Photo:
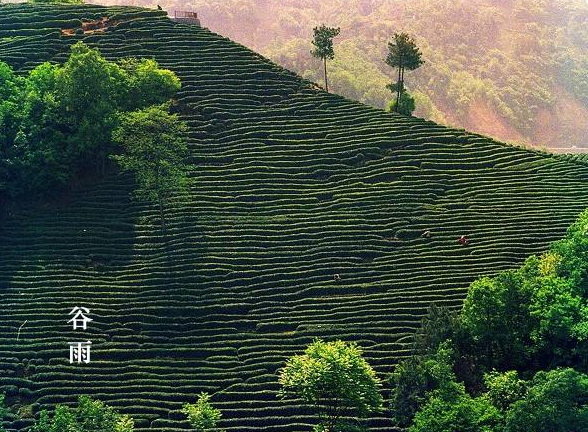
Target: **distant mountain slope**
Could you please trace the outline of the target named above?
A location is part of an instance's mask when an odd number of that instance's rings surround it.
[[[0,391],[6,390],[12,409],[33,404],[35,411],[58,402],[73,402],[80,393],[91,394],[137,417],[138,430],[175,431],[188,429],[178,409],[201,391],[209,391],[224,416],[221,426],[230,432],[306,431],[312,421],[307,408],[277,400],[277,370],[288,356],[301,350],[316,337],[357,340],[382,379],[406,352],[411,335],[430,302],[459,307],[468,284],[478,276],[517,266],[528,254],[543,252],[550,241],[557,239],[588,204],[588,166],[582,158],[562,157],[513,147],[430,122],[393,115],[317,90],[309,83],[232,41],[200,28],[173,23],[159,12],[133,8],[78,6],[34,6],[0,5],[0,58],[23,72],[45,60],[64,61],[70,45],[81,39],[113,59],[123,56],[151,56],[180,75],[183,85],[177,103],[189,125],[193,187],[187,195],[178,196],[169,217],[170,243],[163,243],[157,223],[157,208],[130,201],[133,179],[119,174],[79,189],[58,202],[38,203],[8,210],[0,222]],[[92,340],[92,363],[81,366],[69,365],[68,341]],[[90,307],[94,320],[86,333],[71,331],[68,314],[74,306]],[[75,35],[82,19],[96,20],[108,17],[107,29],[90,34]],[[391,430],[385,415],[371,420],[374,431]],[[463,248],[455,241],[462,234],[469,236],[472,245]],[[22,430],[30,421],[12,423],[11,427]],[[432,230],[431,239],[421,237],[423,230]]]
[[[407,83],[417,98],[417,115],[509,140],[568,151],[588,150],[588,4],[583,0],[414,0],[324,0],[320,1],[284,0],[277,2],[257,0],[106,0],[110,2],[154,6],[159,3],[169,10],[191,8],[198,12],[205,26],[242,43],[316,82],[322,83],[322,68],[310,54],[313,27],[324,22],[341,28],[341,34],[336,40],[335,49],[337,56],[331,67],[332,88],[336,93],[378,107],[385,107],[392,97],[385,87],[396,76],[384,63],[388,42],[395,31],[405,30],[415,35],[427,62],[419,71],[407,74]]]

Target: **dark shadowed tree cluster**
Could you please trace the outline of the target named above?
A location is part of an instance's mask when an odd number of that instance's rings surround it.
[[[391,377],[391,409],[396,423],[412,432],[472,431],[495,432],[569,432],[588,431],[588,220],[588,210],[570,227],[565,238],[555,243],[542,256],[530,256],[521,268],[504,272],[494,277],[484,277],[472,283],[460,314],[433,307],[415,338],[413,355],[399,364]]]
[[[125,116],[120,114],[144,109],[168,101],[180,87],[180,81],[171,71],[162,69],[152,60],[125,60],[118,63],[110,62],[103,58],[99,52],[80,42],[72,46],[69,58],[63,65],[44,63],[36,67],[25,77],[17,76],[7,64],[0,62],[0,195],[15,197],[20,195],[40,193],[73,184],[80,178],[91,174],[104,173],[109,155],[116,153],[120,148],[111,135]]]

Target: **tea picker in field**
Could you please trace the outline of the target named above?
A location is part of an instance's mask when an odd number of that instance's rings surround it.
[[[464,235],[462,235],[458,240],[459,243],[463,246],[465,246],[469,244],[469,242],[468,238]]]

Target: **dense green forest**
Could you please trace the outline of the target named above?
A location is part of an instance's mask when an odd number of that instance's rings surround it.
[[[427,65],[412,74],[406,84],[416,100],[418,116],[488,134],[502,139],[555,148],[588,147],[588,4],[583,0],[418,0],[409,2],[382,0],[331,0],[321,1],[287,0],[278,2],[250,0],[193,0],[186,2],[163,0],[157,2],[170,11],[177,9],[193,9],[198,12],[203,25],[250,47],[286,67],[317,83],[322,83],[322,70],[319,61],[310,56],[312,28],[320,23],[342,28],[335,44],[335,58],[330,67],[331,88],[335,93],[381,108],[386,108],[392,96],[386,87],[395,75],[384,63],[388,43],[395,31],[406,31],[415,35]],[[110,4],[127,3],[155,6],[155,0],[109,0]]]
[[[71,47],[71,55],[63,66],[46,62],[36,67],[25,77],[17,75],[8,64],[0,60],[0,198],[18,198],[24,195],[54,194],[66,186],[72,187],[81,178],[91,176],[91,172],[104,174],[109,160],[113,155],[124,162],[125,156],[118,154],[125,145],[132,145],[128,135],[116,140],[116,132],[129,127],[129,122],[138,123],[132,116],[142,116],[145,125],[145,109],[167,102],[180,88],[180,81],[171,71],[160,69],[155,61],[147,59],[126,58],[117,63],[107,62],[98,51],[79,42]],[[162,125],[166,120],[168,106],[164,106],[157,122]],[[142,134],[133,124],[133,141],[140,141]],[[150,125],[149,130],[153,133],[156,129]]]

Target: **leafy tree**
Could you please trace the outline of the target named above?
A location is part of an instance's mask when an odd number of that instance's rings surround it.
[[[526,395],[527,389],[527,385],[525,381],[520,379],[517,371],[509,371],[502,373],[494,371],[485,375],[484,378],[486,389],[486,395],[493,405],[503,412],[514,402],[521,399]]]
[[[445,307],[439,307],[434,303],[429,306],[427,311],[427,315],[422,319],[420,328],[415,332],[413,344],[415,354],[431,354],[436,353],[440,345],[448,339],[457,339],[461,324],[461,317],[457,312],[452,311]]]
[[[399,363],[390,377],[391,389],[390,401],[393,418],[397,425],[404,428],[411,424],[416,413],[428,400],[430,393],[456,380],[455,374],[452,369],[454,353],[450,341],[444,341],[433,354],[421,355],[414,355]]]
[[[72,46],[68,60],[62,65],[43,63],[32,70],[27,77],[17,77],[7,64],[0,62],[0,191],[10,196],[62,187],[88,172],[88,168],[95,167],[96,171],[104,173],[107,156],[115,152],[117,147],[112,138],[112,133],[120,118],[120,113],[145,108],[150,105],[165,103],[181,88],[178,78],[171,71],[160,68],[154,60],[125,59],[117,63],[106,61],[99,52],[80,42]]]
[[[144,59],[129,58],[119,61],[120,65],[126,73],[126,89],[121,96],[121,106],[123,111],[130,111],[145,108],[149,106],[159,104],[171,98],[180,88],[181,84],[179,79],[172,71],[160,68],[157,62],[151,59]]]
[[[22,103],[24,80],[16,76],[9,65],[0,61],[0,192],[9,188],[12,181],[12,174],[17,154],[15,146],[15,141],[20,125],[21,120],[19,107]]]
[[[525,366],[529,360],[531,342],[530,335],[535,322],[529,312],[529,306],[531,299],[531,293],[524,284],[520,272],[514,271],[506,271],[493,278],[484,277],[474,282],[470,287],[463,307],[462,318],[465,329],[469,332],[479,353],[478,360],[489,369],[495,368],[506,370]]]
[[[566,369],[556,369],[548,372],[539,371],[530,383],[527,395],[523,398],[513,403],[507,412],[505,432],[588,432],[588,376],[567,367]]]
[[[56,90],[61,110],[69,133],[65,134],[66,145],[65,152],[76,167],[82,165],[87,161],[91,161],[104,167],[106,156],[113,151],[111,140],[111,132],[116,124],[116,113],[119,107],[120,96],[124,89],[125,81],[125,75],[123,71],[117,64],[110,62],[103,58],[98,50],[91,49],[83,43],[79,42],[72,46],[70,56],[62,68],[58,68],[56,84]]]
[[[323,60],[325,89],[327,92],[329,91],[327,74],[327,59],[331,60],[335,57],[333,46],[333,38],[339,35],[340,31],[340,28],[336,28],[328,27],[324,24],[319,27],[314,27],[314,38],[312,43],[315,47],[310,53],[315,57]]]
[[[355,343],[346,343],[342,341],[327,342],[317,340],[306,349],[304,354],[291,357],[281,371],[279,380],[282,386],[280,393],[283,397],[288,396],[299,397],[309,404],[313,405],[320,419],[320,423],[315,430],[330,432],[349,426],[342,417],[349,417],[361,419],[382,409],[382,397],[380,393],[380,381],[371,367],[363,358],[361,349]]]
[[[392,100],[389,105],[388,111],[393,112],[397,112],[404,115],[411,116],[416,108],[414,97],[413,99],[412,95],[405,90],[401,93],[400,100],[400,106],[397,106],[398,100]]]
[[[123,154],[112,156],[124,170],[132,171],[135,175],[139,187],[135,193],[138,198],[156,202],[158,204],[162,229],[165,230],[166,221],[165,214],[165,207],[172,193],[184,189],[188,185],[187,167],[185,161],[187,153],[187,125],[174,114],[169,114],[166,105],[149,107],[141,110],[123,114],[120,118],[120,124],[113,134],[114,141],[120,144],[126,150]]]
[[[407,432],[495,432],[499,431],[503,421],[501,414],[485,396],[474,398],[467,393],[463,384],[451,382],[442,389],[433,392],[425,406],[415,415],[414,423]]]
[[[78,400],[78,405],[75,409],[64,405],[58,405],[51,420],[47,411],[41,411],[39,419],[32,428],[30,432],[133,432],[134,428],[134,421],[128,416],[119,414],[113,408],[106,405],[101,401],[92,399],[88,396],[80,396]]]
[[[396,84],[392,84],[389,88],[397,92],[395,107],[396,112],[400,112],[400,109],[404,107],[407,112],[407,104],[410,108],[409,101],[402,102],[402,94],[404,90],[404,72],[406,69],[411,70],[415,70],[423,64],[422,55],[413,38],[406,33],[395,33],[393,42],[388,43],[389,52],[385,61],[389,66],[398,69],[398,79]],[[412,102],[414,105],[414,98]]]
[[[574,332],[578,323],[582,321],[582,308],[583,300],[579,295],[575,295],[568,279],[555,276],[539,278],[536,283],[532,301],[529,307],[530,315],[536,319],[538,323],[532,332],[531,336],[535,344],[534,349],[542,359],[542,365],[551,366],[568,363],[573,356],[572,352],[577,343]]]
[[[217,427],[218,422],[222,416],[221,411],[213,407],[210,403],[210,397],[208,393],[204,392],[199,394],[196,404],[185,403],[181,411],[188,416],[188,421],[195,430],[199,432],[205,432],[213,430]]]

